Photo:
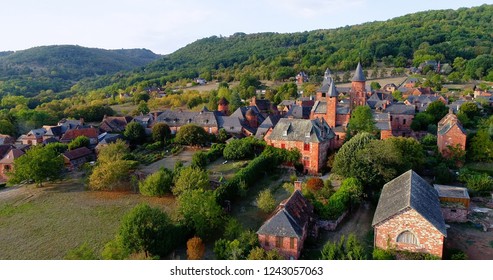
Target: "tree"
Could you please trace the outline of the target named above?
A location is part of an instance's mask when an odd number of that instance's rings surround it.
[[[264,249],[260,247],[254,247],[250,252],[247,258],[249,260],[285,260],[285,258],[275,249],[267,251]]]
[[[145,140],[146,136],[145,130],[143,126],[137,122],[132,122],[127,125],[123,134],[126,139],[130,141],[130,143],[135,144],[139,144],[143,142]]]
[[[193,237],[187,241],[187,256],[188,260],[199,260],[203,258],[204,257],[205,249],[205,245],[200,237]]]
[[[97,164],[93,170],[92,174],[89,177],[89,188],[96,190],[110,190],[128,188],[129,186],[131,172],[138,164],[137,162],[127,159],[129,156],[129,148],[120,138],[115,142],[103,147],[99,152]]]
[[[208,189],[210,185],[208,175],[206,171],[201,169],[190,166],[186,168],[181,169],[177,179],[174,187],[172,190],[173,194],[177,196],[181,194],[186,191],[191,190],[199,189],[204,190]]]
[[[269,189],[267,189],[260,192],[256,200],[258,206],[263,212],[268,213],[272,212],[276,207],[276,202],[274,197]]]
[[[425,162],[425,153],[423,147],[420,142],[413,138],[407,137],[392,137],[385,140],[392,143],[399,153],[399,156],[402,160],[402,164],[399,164],[400,168],[399,172],[402,173],[410,169],[417,171],[421,170]],[[436,146],[436,140],[435,143]]]
[[[0,134],[2,134],[11,135],[11,136],[15,135],[16,130],[14,125],[10,122],[7,120],[0,120]]]
[[[178,213],[181,214],[183,223],[190,228],[195,230],[195,232],[199,237],[204,238],[209,237],[222,228],[224,219],[223,216],[223,211],[216,201],[215,194],[211,191],[205,191],[201,189],[194,189],[192,190],[188,190],[182,193],[178,198]]]
[[[431,116],[433,117],[433,124],[436,124],[448,113],[449,109],[445,104],[438,100],[431,102],[428,106],[425,112]]]
[[[172,187],[173,183],[173,174],[169,169],[163,168],[148,176],[143,182],[139,182],[139,189],[141,194],[145,196],[161,196],[171,192]]]
[[[307,189],[308,189],[313,192],[317,192],[321,190],[324,186],[324,183],[322,179],[318,177],[312,177],[307,180],[306,185]]]
[[[348,127],[352,134],[354,135],[361,132],[365,132],[372,133],[377,130],[371,109],[370,107],[366,106],[357,106],[353,111],[350,118],[349,122]]]
[[[44,181],[54,181],[62,177],[62,171],[64,167],[64,162],[62,156],[54,149],[47,147],[37,146],[33,146],[22,156],[14,160],[13,171],[10,175],[8,182],[12,184],[20,183],[27,180],[32,180],[38,187],[42,187]]]
[[[158,208],[153,208],[145,204],[139,204],[123,217],[118,233],[124,249],[128,252],[133,253],[144,252],[146,257],[151,256],[158,256],[163,258],[173,250],[177,246],[178,233],[175,227],[171,222],[167,215]]]
[[[470,158],[475,161],[484,162],[493,162],[493,143],[492,139],[490,135],[486,129],[480,129],[477,133],[472,139],[469,149]]]
[[[368,257],[362,244],[359,242],[354,234],[350,234],[347,238],[347,240],[343,234],[338,242],[327,242],[324,246],[321,252],[322,253],[321,260],[366,260]]]
[[[481,116],[481,110],[475,102],[466,102],[460,106],[459,111],[460,114],[464,114],[466,115],[468,119],[473,120],[477,117]]]
[[[205,169],[207,165],[208,158],[206,153],[202,151],[199,151],[195,153],[194,154],[192,157],[192,162],[191,166],[197,168],[201,169]]]
[[[87,147],[90,145],[90,141],[88,137],[84,136],[77,136],[73,141],[68,144],[68,148],[69,150],[73,150],[82,147]]]
[[[373,83],[372,81],[370,85],[371,89],[372,90],[376,90],[381,89],[381,85],[377,82],[373,81]]]
[[[146,101],[142,100],[141,100],[138,106],[135,111],[136,114],[147,114],[151,111],[150,110],[148,106]]]
[[[345,143],[336,154],[334,160],[332,172],[333,172],[344,177],[352,177],[352,167],[357,160],[356,157],[356,153],[367,145],[374,138],[371,134],[367,133],[360,133],[355,136]]]
[[[160,141],[164,143],[170,137],[171,133],[171,131],[169,127],[166,123],[156,123],[152,128],[152,138],[154,142],[158,142]]]
[[[201,127],[194,124],[188,124],[183,126],[182,126],[178,132],[177,131],[176,138],[175,137],[176,142],[185,145],[196,146],[203,145],[207,142],[208,138],[208,133]]]
[[[434,123],[434,117],[428,113],[424,112],[417,113],[411,124],[411,129],[414,131],[426,131],[429,125]]]

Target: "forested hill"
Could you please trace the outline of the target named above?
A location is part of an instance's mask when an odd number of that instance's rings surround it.
[[[67,90],[76,82],[84,78],[94,77],[101,75],[113,74],[120,71],[126,71],[147,65],[161,57],[146,49],[136,49],[108,50],[67,45],[37,47],[17,52],[0,52],[0,96],[6,94],[33,96],[44,90],[52,90],[56,92]]]
[[[228,37],[211,37],[199,40],[147,66],[145,71],[119,78],[122,86],[138,83],[163,85],[167,82],[183,78],[193,78],[198,76],[218,78],[225,80],[237,79],[242,75],[249,73],[263,79],[280,79],[292,76],[298,71],[302,70],[312,74],[322,75],[326,67],[336,70],[353,70],[360,58],[365,67],[372,67],[376,61],[383,61],[387,64],[400,67],[416,65],[425,60],[437,59],[443,62],[452,62],[457,56],[470,60],[482,55],[491,55],[493,48],[493,5],[482,5],[480,7],[420,12],[399,17],[385,21],[373,22],[327,30],[318,30],[307,32],[287,34],[269,33],[251,34],[237,33]]]

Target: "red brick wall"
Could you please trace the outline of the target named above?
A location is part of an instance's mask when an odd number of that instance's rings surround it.
[[[438,133],[437,142],[438,148],[441,154],[446,157],[449,156],[449,151],[448,146],[452,146],[454,147],[459,144],[463,151],[464,150],[465,150],[467,136],[464,134],[462,132],[457,126],[453,126],[445,135],[439,134]]]
[[[392,130],[381,130],[380,135],[380,139],[383,140],[387,139],[391,137],[393,137]]]
[[[336,120],[336,124],[339,126],[346,126],[349,122],[350,118],[350,114],[338,114]]]
[[[337,97],[328,97],[327,100],[327,113],[326,120],[329,126],[332,128],[336,126],[336,122],[337,116],[336,117],[337,109]]]
[[[456,207],[443,207],[442,205],[442,213],[445,221],[448,222],[456,222],[463,223],[467,222],[467,218],[468,210],[464,208]]]
[[[279,148],[283,148],[287,150],[296,149],[300,151],[302,156],[300,161],[304,162],[304,158],[308,159],[305,163],[305,169],[311,174],[317,174],[321,168],[325,165],[325,161],[327,157],[327,153],[330,147],[330,142],[328,141],[324,143],[310,143],[310,150],[305,152],[304,147],[305,142],[292,141],[268,140],[266,144]]]
[[[397,137],[398,136],[410,136],[410,135],[412,131],[410,127],[411,126],[414,115],[391,115],[391,124],[393,135]]]
[[[375,226],[375,247],[383,249],[394,248],[398,250],[404,250],[414,252],[430,253],[442,258],[444,237],[440,232],[418,213],[415,210],[411,209],[403,212]],[[411,232],[418,238],[418,245],[411,244],[399,243],[396,241],[399,234],[407,230]]]
[[[294,242],[294,246],[292,250],[290,247],[290,242],[291,242],[289,237],[283,237],[282,240],[281,247],[279,248],[276,247],[276,236],[264,235],[258,235],[259,242],[262,248],[268,251],[268,250],[277,249],[281,255],[282,255],[287,259],[293,258],[294,259],[298,259],[300,255],[301,250],[303,246],[303,241],[297,238],[295,238]]]
[[[8,177],[6,173],[7,171],[5,167],[7,166],[11,167],[10,168],[9,172],[13,172],[12,165],[8,164],[0,164],[0,181],[4,181],[8,180]]]

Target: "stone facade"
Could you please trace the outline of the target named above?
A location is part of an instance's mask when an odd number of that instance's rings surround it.
[[[406,137],[411,135],[412,132],[411,125],[414,115],[404,114],[391,114],[391,123],[392,131],[393,135],[397,137],[400,136]]]
[[[438,123],[437,143],[438,149],[441,154],[445,157],[450,157],[451,153],[449,147],[457,147],[464,151],[465,151],[466,147],[466,143],[467,135],[456,115],[450,112]]]
[[[402,250],[419,253],[428,253],[437,256],[441,258],[443,254],[443,248],[444,238],[443,234],[413,209],[408,209],[379,224],[374,227],[375,231],[375,247],[386,249],[393,248],[398,250]],[[416,238],[417,244],[406,243],[397,241],[398,236],[405,231],[411,232]]]
[[[468,209],[467,209],[463,207],[459,207],[451,205],[442,205],[441,210],[442,208],[442,213],[445,221],[448,222],[463,223],[467,222]]]

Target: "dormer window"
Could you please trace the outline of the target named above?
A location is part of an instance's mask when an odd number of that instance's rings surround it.
[[[306,132],[305,135],[306,138],[309,138],[310,136],[310,132]]]
[[[287,136],[288,132],[286,129],[284,132],[283,130],[283,136]]]

